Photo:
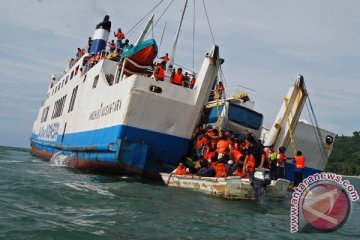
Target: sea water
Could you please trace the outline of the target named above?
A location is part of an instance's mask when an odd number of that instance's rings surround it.
[[[61,164],[51,163],[31,155],[28,149],[0,147],[0,239],[157,239],[312,239],[316,240],[325,239],[360,239],[360,201],[352,202],[352,213],[345,225],[336,231],[328,233],[290,233],[290,198],[280,202],[267,202],[260,204],[253,201],[236,201],[228,200],[185,189],[166,187],[161,183],[139,178],[123,176],[112,176],[89,174],[71,168],[65,167]],[[360,193],[360,180],[356,178],[348,178]]]

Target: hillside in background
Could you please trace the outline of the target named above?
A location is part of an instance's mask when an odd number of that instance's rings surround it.
[[[334,147],[325,170],[326,171],[332,172],[343,175],[360,175],[360,131],[353,132],[353,136],[336,136]]]

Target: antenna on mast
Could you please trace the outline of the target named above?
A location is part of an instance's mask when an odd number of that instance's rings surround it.
[[[141,35],[139,37],[134,44],[135,45],[136,45],[140,42],[142,42],[148,31],[150,26],[153,22],[154,16],[154,14],[152,14],[149,19],[143,30]]]
[[[176,48],[177,43],[180,31],[184,17],[184,16],[186,9],[188,1],[189,0],[186,0],[185,3],[182,13],[180,22],[176,33],[174,41],[172,50],[169,61],[169,65],[167,69],[167,71],[171,73],[171,72],[173,68],[175,54]]]

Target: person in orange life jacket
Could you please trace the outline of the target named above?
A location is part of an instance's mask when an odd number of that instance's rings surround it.
[[[193,89],[196,82],[196,80],[195,75],[192,75],[192,77],[190,81],[190,86],[188,86],[192,89]]]
[[[223,153],[229,146],[228,140],[227,140],[226,136],[222,135],[218,141],[216,147],[217,145],[217,152],[219,153]]]
[[[122,41],[125,37],[124,33],[121,30],[121,28],[118,28],[117,32],[114,32],[114,36],[115,36],[117,40],[116,41],[116,47],[121,48],[122,46]]]
[[[270,171],[271,179],[273,180],[277,179],[276,176],[276,171],[277,159],[277,155],[276,151],[275,151],[273,146],[270,146],[269,149],[268,154],[268,158],[270,162]]]
[[[211,162],[211,159],[217,156],[217,152],[216,151],[212,146],[210,140],[203,149],[204,158],[210,162]]]
[[[257,140],[253,135],[249,134],[246,137],[245,141],[245,145],[248,146],[248,155],[253,155],[253,156],[255,160],[255,165],[254,167],[256,168],[260,167],[260,168],[264,167],[265,155],[263,151],[263,147],[260,141]]]
[[[160,57],[160,59],[162,59],[161,65],[162,63],[163,67],[164,65],[166,69],[166,65],[169,60],[169,57],[167,52],[163,57]]]
[[[302,153],[301,151],[297,151],[297,154],[293,161],[294,165],[295,163],[294,174],[294,186],[298,186],[298,185],[303,179],[303,174],[305,166],[305,159],[303,155],[302,157]]]
[[[164,81],[165,76],[165,72],[163,66],[159,63],[157,63],[157,64],[154,71],[154,76],[157,81],[159,80],[160,81]]]
[[[189,170],[183,162],[180,162],[178,166],[172,173],[180,175],[184,175],[189,173]]]
[[[216,174],[215,177],[227,177],[229,175],[229,171],[226,165],[228,159],[226,155],[222,153],[218,154],[218,160],[214,167],[215,169]]]
[[[280,147],[279,149],[279,153],[277,155],[276,175],[276,179],[280,178],[284,178],[285,176],[285,163],[288,158],[287,157],[285,154],[286,148],[284,147]]]
[[[173,80],[172,78],[172,83],[176,85],[182,86],[183,80],[182,68],[179,68],[174,75]]]
[[[223,91],[224,91],[224,87],[222,82],[220,80],[219,83],[216,85],[214,95],[214,99],[221,99]]]

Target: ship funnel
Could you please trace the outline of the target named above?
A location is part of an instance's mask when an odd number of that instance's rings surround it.
[[[110,16],[106,15],[103,21],[96,25],[96,29],[93,36],[91,46],[89,53],[91,54],[95,54],[99,52],[100,52],[106,48],[108,39],[110,33],[111,25],[111,21],[109,21],[109,17]]]

